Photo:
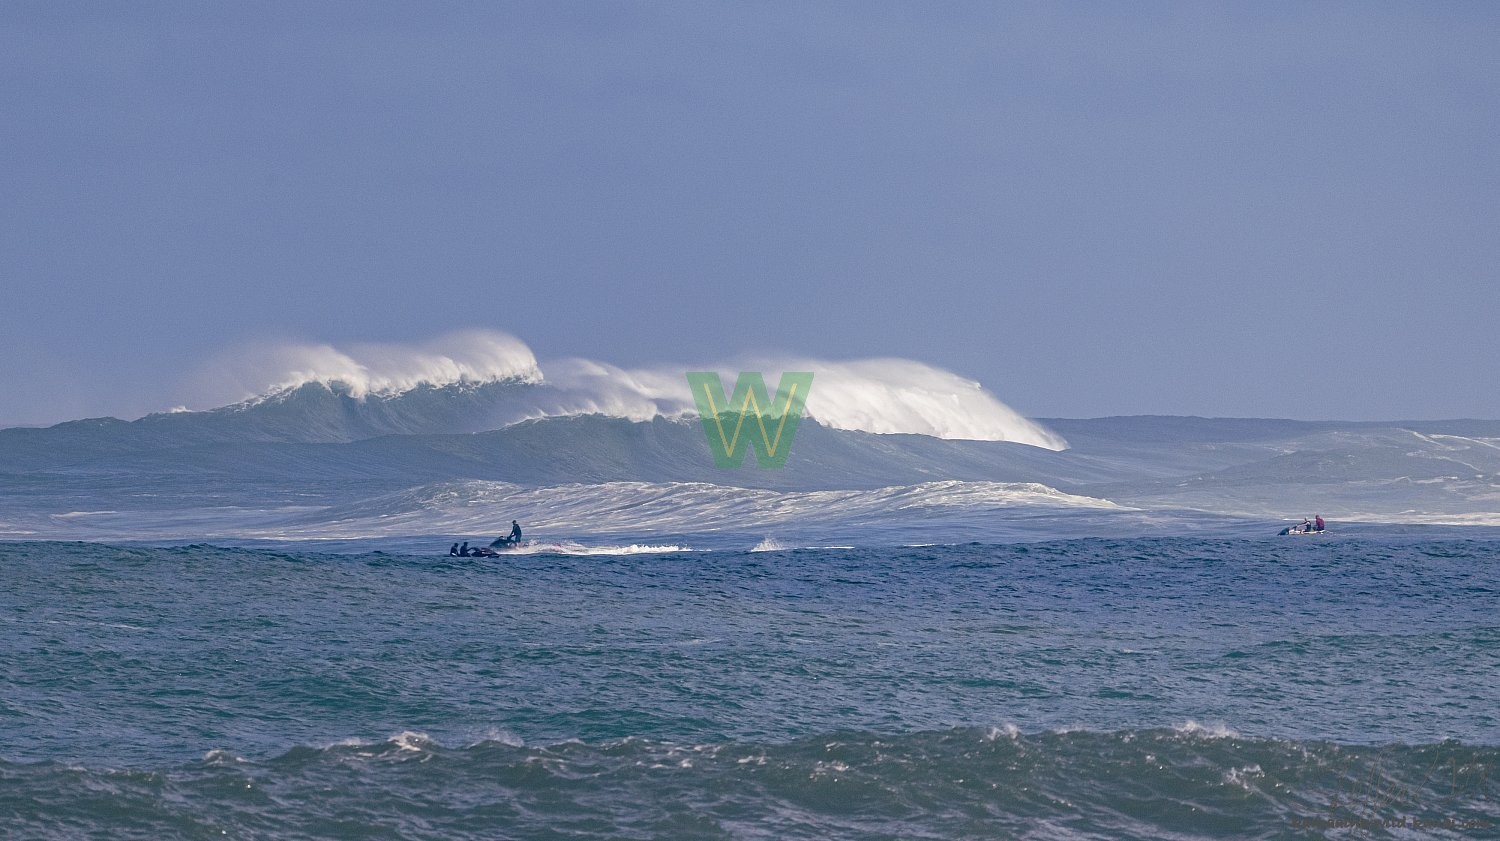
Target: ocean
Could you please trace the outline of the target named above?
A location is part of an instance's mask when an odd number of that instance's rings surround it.
[[[1152,536],[847,548],[727,548],[728,538],[681,536],[684,546],[568,554],[540,551],[490,559],[445,557],[447,538],[263,545],[30,542],[0,543],[0,725],[0,811],[7,838],[780,839],[1500,837],[1500,621],[1496,612],[1500,537],[1459,528],[1419,530],[1370,527],[1316,537]]]
[[[801,422],[785,469],[717,468],[701,424],[656,403],[647,377],[634,397],[530,378],[402,384],[309,381],[218,409],[0,431],[0,837],[24,839],[1142,839],[1390,837],[1500,838],[1500,421],[1358,423],[1151,417],[1027,421],[975,389],[965,405],[942,399],[954,378],[916,367],[901,384],[818,381],[840,400]],[[521,522],[528,545],[495,559],[448,556],[452,543],[484,544]],[[1320,513],[1330,522],[1323,535],[1276,536],[1286,525]],[[642,411],[579,413],[611,402]]]

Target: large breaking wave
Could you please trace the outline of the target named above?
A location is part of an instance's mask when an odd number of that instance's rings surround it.
[[[505,383],[530,387],[512,389],[487,410],[485,421],[493,428],[524,420],[594,413],[640,421],[658,417],[679,418],[696,414],[684,373],[690,370],[718,370],[729,384],[743,371],[762,371],[771,382],[783,371],[814,371],[816,378],[805,409],[808,415],[829,427],[886,434],[909,433],[940,438],[1014,442],[1055,450],[1067,448],[1066,440],[1002,403],[975,381],[916,361],[901,359],[832,360],[769,356],[640,368],[621,367],[598,361],[572,358],[540,363],[523,341],[499,331],[479,330],[454,333],[420,344],[358,344],[342,347],[326,344],[255,345],[235,351],[205,366],[194,379],[195,403],[203,408],[228,404],[252,405],[283,399],[312,384],[359,401],[377,400],[386,403],[417,390]]]

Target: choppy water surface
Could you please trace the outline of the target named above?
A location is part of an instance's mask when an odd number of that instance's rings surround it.
[[[485,562],[375,551],[344,553],[195,546],[152,548],[55,543],[0,543],[0,811],[26,837],[644,838],[1321,837],[1332,832],[1500,837],[1500,584],[1500,541],[1393,538],[1302,540],[1156,538],[879,549],[678,552],[568,556],[532,554]]]

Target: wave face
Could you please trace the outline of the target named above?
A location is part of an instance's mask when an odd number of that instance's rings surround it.
[[[0,535],[91,539],[312,536],[318,533],[386,537],[476,527],[488,516],[544,524],[554,539],[581,539],[603,530],[650,542],[652,527],[673,533],[732,528],[745,532],[805,527],[838,544],[879,536],[881,540],[1008,539],[1029,521],[1045,536],[1140,533],[1158,528],[1197,528],[1191,517],[1205,514],[1263,521],[1324,514],[1339,529],[1370,521],[1500,526],[1500,422],[1430,422],[1399,424],[1152,418],[1050,421],[1074,442],[1065,452],[1015,444],[840,430],[804,421],[785,469],[717,469],[700,425],[692,419],[635,421],[598,415],[543,418],[482,432],[465,431],[494,406],[535,384],[506,382],[416,388],[390,400],[371,394],[360,400],[313,383],[247,408],[0,431]],[[455,432],[417,434],[440,420]],[[1070,528],[1052,515],[1065,511],[1078,522]]]
[[[1491,838],[1500,833],[1500,813],[1477,773],[1500,762],[1500,750],[1449,744],[1372,748],[1207,735],[1194,729],[1026,734],[979,727],[895,735],[838,731],[785,744],[745,742],[687,744],[642,740],[529,747],[500,739],[452,749],[414,732],[381,742],[295,749],[269,760],[250,760],[219,750],[192,764],[143,771],[0,763],[0,801],[13,833],[40,841],[91,836],[150,839],[228,837],[400,837],[409,839],[684,838],[856,839],[1020,837],[1133,839],[1319,837],[1330,830]]]

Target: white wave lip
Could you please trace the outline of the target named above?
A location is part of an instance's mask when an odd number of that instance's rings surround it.
[[[342,348],[327,344],[262,344],[241,348],[209,364],[196,378],[201,403],[221,405],[277,394],[311,383],[337,386],[356,398],[397,395],[419,387],[504,381],[542,382],[542,374],[531,348],[515,337],[493,330],[470,330],[447,334],[431,341],[415,344],[391,343],[361,343]]]
[[[807,360],[781,369],[815,371],[814,385],[807,402],[807,412],[823,424],[837,428],[887,434],[896,433],[920,434],[940,438],[1018,442],[1057,451],[1068,448],[1064,438],[1025,418],[992,396],[977,382],[915,361],[900,359],[879,359],[838,362]]]
[[[418,387],[505,381],[527,382],[539,387],[513,397],[518,403],[503,413],[502,422],[596,413],[638,421],[695,416],[696,406],[685,375],[690,370],[717,370],[727,391],[732,389],[741,372],[762,371],[768,390],[774,392],[784,371],[812,371],[815,379],[805,407],[807,415],[828,427],[882,434],[917,434],[940,438],[1013,442],[1055,450],[1067,449],[1067,441],[1001,403],[977,382],[916,361],[896,358],[838,361],[790,357],[757,357],[713,364],[625,368],[594,360],[569,358],[539,364],[528,345],[513,336],[490,329],[455,333],[422,344],[363,344],[342,348],[326,344],[295,344],[253,347],[217,362],[198,379],[220,404],[245,400],[249,395],[274,395],[312,382],[339,388],[356,398],[396,395]]]
[[[694,416],[697,407],[684,374],[689,370],[717,370],[726,391],[731,391],[741,371],[763,371],[769,393],[775,391],[782,371],[812,371],[815,378],[805,406],[806,414],[829,427],[883,434],[917,434],[940,438],[1014,442],[1055,450],[1067,449],[1066,440],[1014,411],[983,389],[978,382],[911,360],[889,358],[838,362],[803,358],[759,358],[728,364],[628,369],[590,360],[568,359],[545,365],[548,394],[534,407],[532,418],[594,412],[637,420]]]

